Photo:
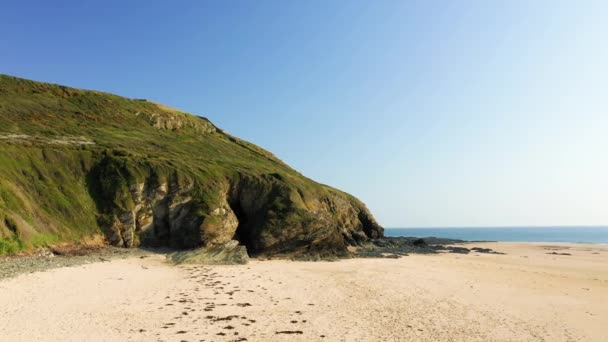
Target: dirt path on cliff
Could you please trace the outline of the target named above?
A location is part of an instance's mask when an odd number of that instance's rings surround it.
[[[331,262],[254,261],[243,266],[169,266],[160,254],[56,269],[0,280],[0,341],[352,341],[602,341],[606,334],[608,291],[608,248],[604,245],[558,245],[561,252],[565,247],[570,255],[546,254],[556,247],[533,244],[476,244],[509,253],[505,255],[472,254],[418,255],[395,259],[356,259]]]

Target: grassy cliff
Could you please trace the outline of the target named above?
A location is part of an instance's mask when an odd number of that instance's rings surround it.
[[[346,193],[317,183],[303,176],[263,149],[225,133],[208,120],[148,101],[127,98],[100,92],[83,90],[0,75],[0,254],[62,242],[74,242],[101,233],[110,244],[127,247],[145,245],[185,248],[224,243],[233,239],[246,246],[251,254],[343,253],[348,246],[382,234],[382,230],[362,203]]]

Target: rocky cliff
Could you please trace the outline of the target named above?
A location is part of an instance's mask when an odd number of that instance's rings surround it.
[[[349,195],[306,178],[263,149],[225,133],[206,119],[145,100],[134,100],[99,92],[81,90],[0,75],[0,254],[63,241],[76,241],[101,232],[112,245],[131,247],[140,245],[185,248],[221,245],[233,239],[244,245],[251,255],[304,254],[334,255],[345,253],[347,246],[360,244],[368,239],[382,236],[383,232],[363,203]]]

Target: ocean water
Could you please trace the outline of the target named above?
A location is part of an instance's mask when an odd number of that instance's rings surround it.
[[[499,241],[522,242],[562,242],[585,243],[608,243],[608,226],[604,227],[585,227],[489,227],[485,228],[481,227],[469,228],[464,227],[460,228],[385,228],[385,236],[397,237],[401,236],[410,237],[433,237],[450,238],[474,241]]]

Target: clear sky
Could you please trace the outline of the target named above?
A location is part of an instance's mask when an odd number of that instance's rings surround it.
[[[0,11],[0,73],[157,101],[206,117],[228,131],[272,151],[303,174],[356,195],[366,203],[382,225],[389,227],[523,225],[608,225],[608,1],[445,1],[357,1],[353,0],[273,1],[19,1],[3,1]]]

